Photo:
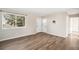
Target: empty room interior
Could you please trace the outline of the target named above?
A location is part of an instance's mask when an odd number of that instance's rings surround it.
[[[0,50],[78,50],[79,48],[79,9],[77,8],[0,8]]]

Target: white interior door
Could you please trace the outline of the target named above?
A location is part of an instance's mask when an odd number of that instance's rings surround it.
[[[37,27],[37,32],[41,32],[42,30],[42,19],[40,18],[38,18],[36,24],[37,22],[37,26],[36,29]]]
[[[42,32],[47,32],[47,19],[43,19],[42,22]]]

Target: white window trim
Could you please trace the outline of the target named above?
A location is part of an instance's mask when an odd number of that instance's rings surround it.
[[[12,13],[6,12],[2,12],[2,29],[15,29],[26,28],[26,16],[24,15]],[[18,16],[24,16],[25,18],[25,26],[20,27],[16,27],[6,28],[3,27],[3,23],[4,17],[3,18],[4,14],[10,14]]]

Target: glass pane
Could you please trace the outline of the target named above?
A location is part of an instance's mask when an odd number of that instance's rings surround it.
[[[77,17],[71,17],[70,20],[70,29],[71,33],[74,32],[78,32],[78,24],[79,18]]]

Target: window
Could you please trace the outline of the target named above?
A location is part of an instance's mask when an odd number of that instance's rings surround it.
[[[20,27],[24,27],[25,25],[25,16],[17,15],[11,14],[5,13],[7,14],[3,14],[2,23],[3,28],[13,28]]]
[[[70,29],[71,33],[76,32],[78,32],[79,30],[79,17],[71,17],[70,20]]]

